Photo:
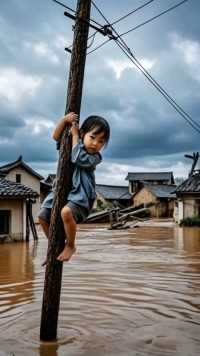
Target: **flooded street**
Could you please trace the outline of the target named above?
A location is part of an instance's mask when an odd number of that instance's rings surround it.
[[[70,262],[64,264],[62,289],[58,328],[58,341],[50,344],[40,342],[39,337],[41,310],[45,268],[40,267],[46,255],[47,242],[41,233],[38,245],[31,241],[27,243],[0,244],[0,356],[8,355],[73,356],[84,355],[90,356],[107,355],[168,356],[172,355],[193,356],[200,355],[200,228],[149,227],[149,226],[126,230],[107,230],[106,225],[83,225],[79,227],[77,242],[77,252]]]

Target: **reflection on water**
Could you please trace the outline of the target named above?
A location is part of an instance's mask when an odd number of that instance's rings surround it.
[[[113,355],[134,355],[141,356],[168,355],[195,356],[199,354],[200,350],[199,332],[200,328],[200,295],[200,228],[163,228],[143,227],[135,229],[116,231],[107,230],[105,225],[94,226],[83,225],[79,227],[77,253],[70,262],[64,264],[61,301],[59,318],[58,341],[53,343],[40,343],[39,334],[44,275],[45,270],[40,266],[46,253],[47,241],[41,234],[38,244],[32,242],[0,245],[0,355],[38,355],[42,356]]]
[[[175,228],[175,245],[179,250],[183,250],[188,252],[192,252],[197,253],[195,252],[200,251],[200,229],[198,228],[189,228],[183,227],[185,228],[177,228],[179,227]]]

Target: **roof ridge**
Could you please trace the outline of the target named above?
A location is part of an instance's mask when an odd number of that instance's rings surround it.
[[[127,172],[129,173],[136,174],[140,173],[138,174],[150,174],[153,173],[151,174],[158,173],[163,173],[161,174],[166,173],[173,173],[173,171],[144,171],[146,172],[141,171],[138,171],[134,172]]]
[[[2,166],[0,166],[0,170],[3,172],[4,172],[8,171],[16,167],[21,164],[25,169],[37,177],[41,180],[42,179],[44,179],[44,177],[42,176],[33,169],[33,168],[23,161],[22,156],[21,154],[17,160]]]
[[[107,184],[100,184],[96,183],[96,186],[101,186],[112,187],[116,188],[114,187],[121,188],[127,188],[128,190],[128,186],[113,185]]]

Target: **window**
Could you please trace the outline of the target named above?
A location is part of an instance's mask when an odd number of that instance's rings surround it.
[[[0,210],[0,234],[9,234],[9,225],[10,211],[6,210]]]
[[[16,174],[16,181],[17,183],[21,183],[21,174]]]

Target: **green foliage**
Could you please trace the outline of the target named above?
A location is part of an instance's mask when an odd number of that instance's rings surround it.
[[[189,218],[182,219],[180,223],[180,226],[200,226],[200,217],[187,217]]]

